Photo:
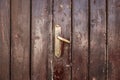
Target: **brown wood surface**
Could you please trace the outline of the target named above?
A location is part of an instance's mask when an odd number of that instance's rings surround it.
[[[9,72],[10,58],[10,0],[0,0],[0,80],[9,80],[10,76],[9,77]]]
[[[66,39],[70,40],[71,36],[71,0],[54,0],[53,13],[53,27],[55,28],[56,25],[59,25],[60,26],[62,30],[61,29],[61,34],[60,36]],[[59,57],[61,58],[56,58],[58,57],[54,56],[53,69],[54,73],[53,71],[53,80],[70,80],[71,78],[71,71],[70,60],[71,62],[70,57],[71,59],[70,55],[71,56],[70,48],[70,44],[64,43],[66,42],[61,42],[61,47],[62,45],[61,50],[61,54],[63,54]]]
[[[51,56],[52,44],[52,31],[51,20],[52,22],[51,17],[52,17],[51,10],[51,4],[52,0],[32,0],[32,55],[31,70],[32,76],[31,74],[32,80],[52,80],[53,79],[48,79],[47,79],[47,75],[50,78],[50,71],[48,72],[48,69],[49,71],[51,66],[51,61],[47,61],[50,60]],[[49,73],[49,75],[47,74],[48,73]],[[49,56],[49,60],[48,58]],[[48,64],[49,62],[49,66]]]
[[[90,80],[106,80],[106,0],[91,0],[90,5],[91,9],[90,7],[90,25],[91,23],[90,28],[90,65],[88,66],[90,66],[89,70],[90,68],[89,76]]]
[[[12,33],[11,38],[11,80],[30,80],[29,71],[29,63],[30,47],[30,0],[11,0],[11,35]]]
[[[72,41],[72,80],[87,80],[88,76],[88,0],[73,0],[72,9],[73,13],[72,11],[73,18],[72,16],[73,22],[72,28],[73,26]]]
[[[120,80],[120,0],[108,0],[108,80]]]
[[[0,80],[120,80],[120,22],[120,0],[0,0]],[[72,42],[69,44],[65,42],[61,41],[61,55],[59,58],[55,56],[54,50],[55,48],[55,27],[56,25],[61,27],[62,31],[60,36]]]

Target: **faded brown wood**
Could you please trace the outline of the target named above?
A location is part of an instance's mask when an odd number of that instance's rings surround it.
[[[108,80],[120,80],[120,0],[108,0]]]
[[[10,76],[9,77],[9,73],[10,69],[9,71],[10,57],[10,0],[0,0],[0,80],[9,80]]]
[[[87,80],[88,74],[87,76],[88,72],[88,0],[73,0],[73,7],[72,5],[73,9],[72,11],[73,19],[73,23],[72,28],[73,26],[73,31],[72,38],[73,36],[72,43],[73,41],[72,46],[72,80]]]
[[[56,25],[59,25],[61,28],[61,34],[60,36],[66,39],[70,40],[71,36],[71,0],[54,0],[54,4],[53,8],[54,12],[53,10],[53,17],[54,15],[53,19],[54,23],[53,24],[54,29]],[[61,54],[60,58],[57,58],[54,54],[53,68],[53,72],[54,70],[53,75],[53,80],[70,80],[71,78],[71,71],[70,60],[71,62],[70,57],[71,54],[70,49],[70,44],[64,43],[66,42],[61,42],[61,47],[62,45],[61,50]]]
[[[0,0],[0,80],[89,80],[120,80],[120,35],[120,1],[118,0],[60,0]],[[60,36],[72,42],[69,44],[61,41],[61,54],[60,58],[56,57],[54,53],[55,45],[54,47],[55,41],[55,25],[62,27],[62,31]],[[11,30],[10,27],[10,21],[11,23]],[[107,6],[105,5],[107,1]],[[9,59],[11,55],[11,60]],[[11,14],[10,12],[11,9]],[[31,17],[31,22],[30,20]]]
[[[32,0],[32,59],[31,70],[32,76],[31,74],[32,80],[52,80],[51,77],[52,76],[51,73],[50,69],[52,64],[51,65],[52,60],[51,62],[52,54],[51,56],[52,48],[52,25],[51,23],[52,19],[51,21],[52,13],[51,15],[52,11],[51,13],[52,8],[51,10],[52,4],[51,6],[52,0]],[[49,79],[47,78],[48,76],[49,78]],[[50,74],[47,74],[48,73]]]
[[[90,21],[91,19],[90,24],[91,24],[90,27],[91,25],[90,30],[90,66],[89,64],[90,68],[89,67],[90,71],[89,75],[90,80],[106,80],[106,0],[91,0],[90,5],[91,9],[90,12],[91,16],[90,14]]]
[[[12,33],[11,38],[11,80],[30,80],[29,71],[29,63],[30,47],[30,0],[11,0],[11,35]]]

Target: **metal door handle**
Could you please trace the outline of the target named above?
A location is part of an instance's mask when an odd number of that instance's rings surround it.
[[[66,43],[70,43],[70,41],[62,37],[60,37],[61,33],[61,27],[58,25],[56,25],[55,28],[55,44],[54,49],[55,47],[54,51],[55,49],[54,53],[55,51],[55,56],[59,58],[61,55],[61,41],[65,42]]]
[[[62,41],[68,43],[70,43],[70,41],[62,37],[58,36],[57,38]]]

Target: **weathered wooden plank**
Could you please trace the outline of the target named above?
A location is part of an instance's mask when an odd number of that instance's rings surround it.
[[[30,53],[29,55],[30,51],[30,0],[11,0],[11,26],[12,24],[11,28],[12,32],[11,35],[12,33],[11,38],[11,80],[30,80],[29,71],[29,57]]]
[[[54,5],[53,10],[54,8],[53,17],[54,15],[53,19],[53,23],[54,29],[56,25],[59,25],[61,28],[61,34],[60,36],[66,39],[70,40],[71,36],[71,0],[54,0]],[[61,47],[62,45],[61,50],[61,54],[60,58],[58,58],[55,56],[54,55],[53,67],[54,65],[53,70],[54,70],[53,77],[54,80],[70,80],[71,76],[71,71],[70,60],[71,62],[70,57],[71,54],[70,49],[70,44],[68,44],[64,42],[61,41]]]
[[[48,0],[48,4],[49,4],[47,8],[48,8],[49,13],[48,14],[48,18],[47,19],[49,23],[49,29],[48,34],[49,32],[48,42],[46,43],[50,43],[46,46],[48,46],[48,50],[47,57],[48,55],[47,60],[48,60],[47,63],[48,66],[47,69],[48,67],[47,72],[47,80],[53,80],[53,40],[54,42],[53,37],[53,29],[52,25],[53,19],[52,21],[53,17],[53,7],[52,9],[53,5],[52,7],[53,3],[53,0]]]
[[[73,0],[73,5],[72,3],[73,11],[72,9],[73,13],[72,11],[73,18],[72,18],[73,23],[72,28],[73,26],[72,40],[73,44],[72,42],[72,79],[75,80],[87,80],[88,74],[88,0]]]
[[[52,56],[51,57],[52,47],[52,28],[51,24],[52,20],[51,21],[52,14],[51,10],[52,6],[51,3],[52,5],[52,0],[32,0],[32,63],[31,67],[32,75],[32,80],[51,80],[50,75],[51,75],[51,71],[48,72],[49,69],[50,71],[51,65],[51,60]],[[48,75],[50,79],[47,79],[47,77]],[[48,61],[49,59],[50,61]],[[48,73],[50,74],[47,74]]]
[[[0,80],[9,80],[10,76],[9,75],[9,71],[10,57],[10,0],[0,0]]]
[[[120,0],[108,0],[108,80],[120,80]]]
[[[89,75],[90,80],[106,80],[106,0],[91,0],[90,5],[91,9],[90,12],[91,16],[90,14],[91,17],[90,18],[91,22],[90,20],[91,23],[90,32],[90,69],[89,67],[90,71]]]

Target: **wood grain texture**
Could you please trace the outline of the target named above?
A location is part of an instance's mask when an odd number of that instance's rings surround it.
[[[120,80],[120,0],[108,0],[108,80]]]
[[[0,80],[9,80],[10,76],[9,75],[9,67],[10,61],[9,63],[10,59],[10,0],[0,0]]]
[[[54,22],[53,23],[54,28],[55,26],[58,25],[61,27],[61,34],[60,36],[66,39],[70,40],[71,36],[71,0],[54,0],[54,4],[53,8],[54,12],[53,10],[53,17],[54,15],[53,20]],[[64,42],[62,42],[61,45],[62,46],[61,49],[61,56],[62,57],[58,58],[55,56],[54,55],[53,68],[54,72],[53,75],[53,79],[56,80],[70,80],[71,78],[71,71],[70,60],[71,62],[70,57],[71,54],[70,49],[70,44],[68,44]]]
[[[12,41],[11,39],[11,80],[30,80],[29,71],[29,63],[30,47],[30,0],[11,0],[11,31],[12,29],[11,34],[12,34],[11,37]]]
[[[50,70],[51,66],[50,62],[51,62],[52,55],[51,57],[52,47],[52,28],[51,19],[52,15],[51,8],[51,4],[52,0],[32,0],[32,62],[31,66],[32,76],[31,74],[32,80],[51,80],[50,76],[51,75],[51,71],[47,71]],[[50,79],[46,79],[49,77]],[[51,61],[47,61],[49,60],[50,60]],[[47,74],[48,73],[50,74]]]
[[[88,0],[73,0],[73,5],[72,3],[73,7],[72,5],[73,9],[72,11],[73,18],[72,18],[73,23],[72,28],[73,26],[73,32],[72,37],[73,35],[72,43],[73,41],[72,46],[72,80],[87,80],[88,74],[87,76],[88,72]]]
[[[90,12],[91,10],[90,15],[91,13],[90,17],[91,23],[90,27],[91,25],[90,30],[90,66],[89,64],[90,68],[90,74],[89,72],[90,77],[90,80],[107,80],[105,79],[106,77],[106,0],[91,0],[90,5],[91,9]]]
[[[48,0],[48,4],[49,4],[47,8],[48,8],[48,12],[49,11],[47,20],[49,21],[49,26],[48,24],[49,28],[49,35],[48,40],[49,38],[48,43],[49,43],[48,46],[48,50],[49,50],[47,54],[48,57],[47,58],[48,61],[47,62],[48,67],[47,68],[47,80],[53,80],[53,40],[54,42],[53,37],[53,28],[52,24],[53,26],[52,20],[53,22],[53,17],[52,13],[53,9],[52,6],[53,8],[52,4],[53,6],[53,0]]]

